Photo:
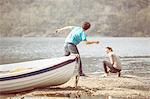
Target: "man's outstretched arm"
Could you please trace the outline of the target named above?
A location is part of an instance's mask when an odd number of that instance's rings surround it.
[[[89,44],[99,44],[99,41],[83,41],[84,43],[88,45]]]
[[[66,29],[71,29],[75,27],[76,26],[67,26],[56,30],[56,32],[59,32]]]

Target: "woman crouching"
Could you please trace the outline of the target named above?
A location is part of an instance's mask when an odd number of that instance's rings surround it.
[[[106,47],[106,49],[105,50],[109,58],[109,61],[103,61],[103,65],[104,69],[105,72],[104,77],[109,75],[109,73],[118,73],[118,77],[122,76],[121,75],[122,66],[119,58],[113,51],[114,50],[110,47]]]

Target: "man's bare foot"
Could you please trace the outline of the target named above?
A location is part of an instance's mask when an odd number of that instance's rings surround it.
[[[106,77],[110,75],[107,73],[106,73],[102,75],[102,77]]]
[[[82,74],[78,74],[81,76],[86,76],[83,72]]]

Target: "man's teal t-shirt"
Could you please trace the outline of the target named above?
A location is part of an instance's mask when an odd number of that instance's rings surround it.
[[[87,39],[86,40],[86,35],[82,28],[80,27],[74,27],[72,31],[70,32],[65,41],[65,43],[72,43],[76,45],[80,43],[82,41],[86,41]]]

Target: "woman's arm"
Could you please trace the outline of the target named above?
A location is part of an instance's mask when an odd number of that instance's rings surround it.
[[[108,58],[110,58],[110,61],[113,66],[114,64],[114,56],[112,55]]]
[[[66,29],[71,29],[75,27],[76,26],[67,26],[56,30],[56,32],[59,32]]]

